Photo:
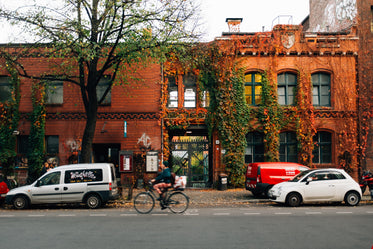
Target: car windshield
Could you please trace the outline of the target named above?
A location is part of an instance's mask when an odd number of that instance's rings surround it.
[[[313,170],[305,170],[307,171],[303,171],[301,172],[297,175],[291,180],[289,181],[292,182],[297,182],[310,172]]]

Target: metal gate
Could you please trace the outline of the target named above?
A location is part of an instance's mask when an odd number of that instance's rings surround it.
[[[170,144],[171,158],[172,166],[173,166],[172,170],[178,175],[183,175],[187,176],[187,187],[198,188],[204,188],[208,187],[209,177],[209,153],[208,141],[207,137],[203,136],[174,136]]]

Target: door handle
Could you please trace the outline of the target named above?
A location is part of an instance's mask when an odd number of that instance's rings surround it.
[[[66,187],[64,187],[63,190],[68,190],[68,188]]]
[[[57,186],[55,189],[56,191],[60,189],[58,188]]]

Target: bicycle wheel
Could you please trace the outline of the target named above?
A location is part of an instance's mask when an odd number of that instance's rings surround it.
[[[142,192],[137,195],[136,196],[134,199],[134,207],[136,211],[142,214],[146,214],[150,212],[151,212],[155,205],[155,201],[152,195],[146,192]]]
[[[172,193],[167,200],[167,203],[170,210],[174,213],[183,213],[188,208],[189,202],[189,197],[187,197],[184,193],[180,192],[174,192],[176,193]]]

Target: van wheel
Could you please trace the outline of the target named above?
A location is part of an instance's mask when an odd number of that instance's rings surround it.
[[[300,205],[301,201],[301,196],[297,193],[291,193],[287,196],[286,201],[287,205],[291,206],[292,207],[298,207]]]
[[[95,194],[91,194],[93,195],[89,195],[86,200],[86,204],[88,208],[95,209],[100,207],[101,205],[101,201],[100,197]]]
[[[28,208],[29,204],[29,202],[27,198],[27,197],[20,195],[14,198],[12,203],[14,208],[18,210],[24,209]]]

